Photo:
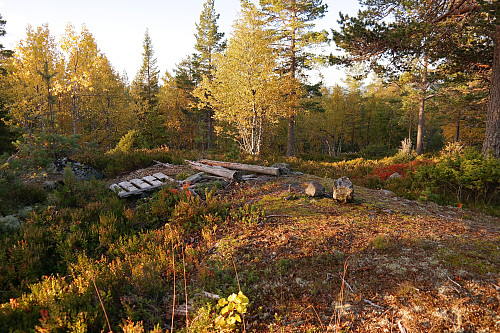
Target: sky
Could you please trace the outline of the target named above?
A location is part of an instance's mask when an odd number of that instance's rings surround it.
[[[83,23],[96,39],[98,48],[105,54],[112,65],[121,75],[126,71],[131,82],[142,64],[142,46],[146,29],[149,31],[161,76],[167,71],[171,72],[185,57],[194,52],[196,25],[206,0],[119,0],[0,0],[0,14],[7,22],[5,29],[7,33],[0,42],[8,49],[13,49],[18,41],[25,38],[28,24],[35,28],[48,22],[50,32],[58,41],[68,23],[73,24],[78,32]],[[359,8],[357,0],[322,0],[329,8],[324,18],[315,21],[317,30],[337,28],[337,22],[340,12],[354,15]],[[231,27],[240,9],[240,0],[215,0],[216,11],[221,15],[218,21],[220,31],[225,33],[226,38],[230,37]],[[342,68],[329,67],[320,69],[325,85],[329,86],[339,83],[344,76]],[[313,83],[319,80],[318,71],[309,74]],[[335,50],[335,45],[324,47],[324,53],[329,54]]]

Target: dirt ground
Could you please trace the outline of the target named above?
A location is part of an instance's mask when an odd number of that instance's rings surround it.
[[[500,332],[500,219],[466,211],[453,207],[442,207],[432,203],[422,203],[399,198],[388,192],[355,187],[355,199],[353,203],[341,204],[328,197],[317,199],[306,197],[303,192],[308,181],[317,180],[328,189],[332,187],[332,180],[303,175],[299,177],[281,177],[264,183],[250,182],[230,191],[231,199],[256,205],[262,213],[258,223],[252,226],[230,228],[218,234],[215,246],[218,250],[206,259],[207,267],[221,259],[230,248],[235,261],[240,280],[252,305],[247,318],[247,331],[274,331],[295,332],[312,331],[361,332],[469,332]],[[218,266],[213,264],[211,269],[216,270]]]

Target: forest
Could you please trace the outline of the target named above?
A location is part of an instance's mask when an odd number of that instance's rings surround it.
[[[118,73],[86,27],[68,24],[62,36],[52,35],[48,24],[29,28],[11,51],[0,44],[0,332],[263,332],[500,331],[500,23],[500,4],[495,0],[359,0],[361,8],[355,17],[339,13],[337,29],[317,30],[314,24],[332,9],[320,0],[243,0],[229,35],[219,30],[215,0],[205,0],[196,27],[194,50],[173,68],[161,74],[149,30],[144,33],[141,68],[130,81],[126,74]],[[192,161],[207,159],[287,169],[276,176],[246,174],[236,180],[205,175],[199,184]],[[160,173],[168,180],[156,191],[121,199],[109,185]],[[312,79],[309,70],[330,67],[344,68],[347,78],[332,87]],[[339,177],[348,177],[354,185],[354,200],[342,203],[332,199],[331,191]],[[327,192],[317,197],[303,190],[310,184],[323,185]],[[8,31],[9,18],[0,16],[0,40]],[[337,51],[328,55],[321,51],[325,45],[336,45]]]

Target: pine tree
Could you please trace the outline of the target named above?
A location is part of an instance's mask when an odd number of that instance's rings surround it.
[[[224,37],[224,33],[219,32],[217,22],[219,15],[215,11],[214,0],[207,0],[204,4],[202,13],[201,13],[199,21],[196,25],[197,32],[195,35],[196,40],[195,49],[199,54],[199,61],[200,79],[204,74],[210,80],[213,74],[214,66],[213,61],[214,55],[222,51],[225,46],[225,42],[221,39]],[[207,105],[204,110],[205,116],[208,129],[207,149],[211,149],[213,144],[213,110]]]
[[[347,52],[348,56],[337,62],[347,64],[358,61],[366,62],[377,72],[393,79],[412,71],[420,82],[419,116],[416,149],[418,154],[422,154],[423,146],[425,110],[428,99],[433,95],[428,92],[432,84],[439,79],[438,75],[444,74],[441,64],[451,65],[455,71],[477,66],[477,63],[490,64],[493,52],[494,36],[494,22],[498,16],[499,5],[490,0],[465,0],[461,1],[449,0],[432,1],[372,0],[360,0],[360,4],[364,7],[355,18],[341,14],[339,22],[342,29],[333,32],[333,39],[337,45]],[[500,152],[500,134],[498,140],[498,149]],[[494,79],[491,86],[495,86]],[[496,12],[490,8],[496,8]],[[500,125],[499,121],[496,128]]]
[[[327,41],[327,34],[325,31],[319,32],[311,31],[314,27],[313,21],[323,17],[327,9],[327,4],[322,4],[322,0],[259,0],[263,10],[267,14],[270,21],[275,27],[280,34],[279,45],[282,57],[281,71],[293,80],[297,79],[302,69],[307,68],[314,62],[314,56],[306,50],[310,47],[323,43]],[[287,157],[294,156],[294,132],[295,122],[294,117],[297,110],[297,105],[288,111]]]

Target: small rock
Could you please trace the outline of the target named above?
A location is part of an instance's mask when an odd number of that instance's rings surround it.
[[[400,173],[396,172],[395,172],[389,176],[388,179],[389,180],[400,178],[403,176]]]
[[[395,196],[395,193],[391,191],[383,189],[379,191],[385,195],[390,196]]]
[[[350,202],[353,200],[354,196],[354,188],[352,183],[349,178],[345,177],[343,177],[334,181],[333,190],[333,198],[338,201],[344,202]]]
[[[319,183],[315,181],[311,181],[313,182],[310,182],[305,191],[306,195],[307,195],[311,197],[320,197],[325,195],[325,190],[324,186]]]

